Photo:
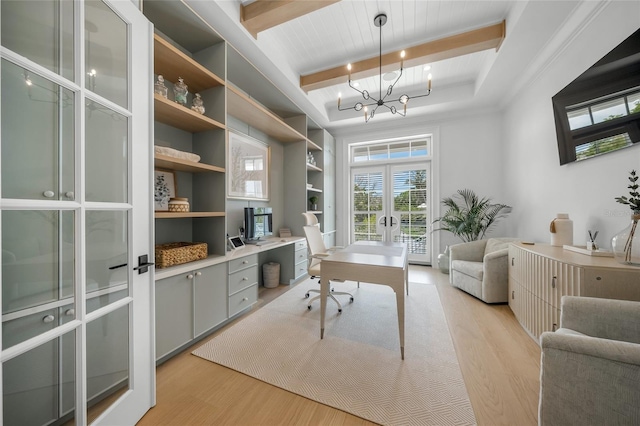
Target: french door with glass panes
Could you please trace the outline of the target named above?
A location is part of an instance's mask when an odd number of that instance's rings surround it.
[[[1,55],[0,241],[2,250],[1,283],[1,353],[2,421],[4,425],[91,424],[135,424],[154,402],[152,298],[153,271],[138,267],[153,248],[150,179],[150,106],[152,27],[131,1],[85,1],[51,0],[47,1],[1,1]]]
[[[407,243],[409,251],[409,261],[417,263],[431,263],[429,228],[429,189],[430,171],[429,164],[425,162],[394,164],[351,168],[351,241],[390,241]]]

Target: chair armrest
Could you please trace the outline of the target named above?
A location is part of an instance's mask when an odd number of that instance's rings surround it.
[[[640,345],[583,336],[544,332],[540,338],[542,350],[540,382],[539,425],[558,425],[573,424],[577,425],[630,424],[637,424],[640,419],[640,406],[636,403],[640,398]]]
[[[451,261],[458,260],[481,262],[483,261],[484,251],[486,247],[487,240],[479,240],[477,241],[468,242],[450,246],[449,249],[450,250],[449,255]]]
[[[491,263],[491,262],[501,258],[507,258],[508,256],[508,248],[507,248],[499,250],[495,251],[494,251],[485,255],[483,259],[484,264],[485,263]]]
[[[569,296],[563,296],[561,302],[561,314],[560,327],[571,329],[590,336],[635,343],[640,343],[640,302],[610,299]]]

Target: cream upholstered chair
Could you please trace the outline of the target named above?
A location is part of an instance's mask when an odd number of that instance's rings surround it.
[[[321,270],[321,263],[322,257],[328,256],[331,252],[340,247],[334,247],[330,250],[326,249],[316,216],[311,213],[303,213],[306,224],[304,228],[305,235],[307,240],[308,248],[311,257],[308,268],[308,272],[312,279],[320,278]],[[354,301],[353,295],[346,292],[336,292],[331,289],[329,296],[338,306],[338,312],[342,312],[342,307],[340,303],[334,295],[348,295],[350,302]],[[320,293],[320,289],[311,289],[304,295],[308,299],[311,293]],[[319,295],[312,298],[308,301],[308,309],[312,308],[312,302],[321,296]]]
[[[540,339],[542,352],[541,359],[539,416],[539,425],[640,425],[640,302],[569,296],[562,296],[560,328],[554,332],[544,332]]]
[[[487,303],[501,303],[508,302],[508,244],[519,240],[514,238],[490,238],[485,240],[479,240],[450,246],[450,282],[453,286],[457,287]]]

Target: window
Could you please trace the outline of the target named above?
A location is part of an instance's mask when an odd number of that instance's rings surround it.
[[[427,157],[429,154],[429,146],[432,138],[428,136],[420,139],[388,142],[382,142],[374,144],[362,145],[352,145],[351,150],[351,161],[354,163],[359,163],[377,161],[397,160],[408,159],[415,159],[421,157]]]

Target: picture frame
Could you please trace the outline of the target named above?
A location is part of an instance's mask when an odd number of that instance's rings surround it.
[[[169,211],[168,207],[170,198],[174,198],[176,195],[175,173],[171,170],[155,169],[154,172],[154,211]]]
[[[228,149],[228,160],[227,177],[228,187],[227,192],[228,198],[267,201],[269,201],[270,146],[246,135],[234,132],[229,132]]]

